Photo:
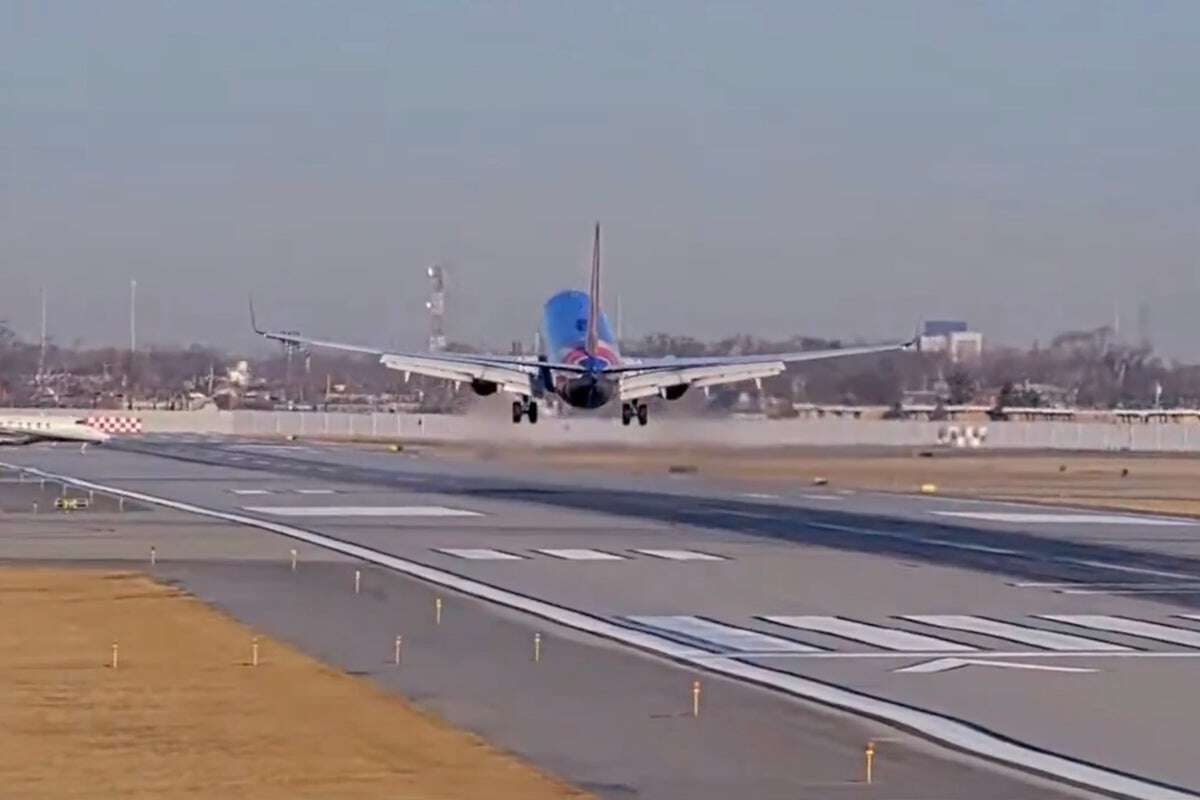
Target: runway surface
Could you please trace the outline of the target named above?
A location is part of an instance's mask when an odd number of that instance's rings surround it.
[[[852,710],[983,755],[1133,797],[1195,797],[1200,777],[1188,739],[1200,703],[1189,690],[1200,665],[1200,525],[1188,520],[803,487],[790,492],[750,493],[693,476],[647,480],[643,477],[515,472],[508,465],[455,463],[350,448],[148,437],[81,454],[74,447],[11,449],[8,462],[174,503],[225,521],[248,523],[300,541],[308,559],[331,551],[366,561],[404,587],[396,572],[504,605],[513,625],[555,622],[686,666],[652,671],[710,673],[774,690],[737,688],[738,716],[700,745],[713,758],[749,747],[762,767],[705,796],[809,796],[788,781],[787,749],[768,758],[753,728],[790,724],[807,710],[788,695]],[[255,568],[250,557],[239,577],[179,554],[181,576],[223,605],[238,585],[235,614],[267,617],[302,645],[321,625],[263,603],[274,592],[297,592],[295,582],[276,587],[279,566]],[[937,769],[914,770],[899,796],[1054,796],[1044,783],[1018,788],[977,761],[935,754],[901,733],[904,748],[936,760]],[[825,742],[850,760],[871,724],[840,719]],[[619,784],[650,797],[703,786],[659,782],[645,764]],[[556,770],[579,754],[531,752]],[[506,744],[521,752],[538,751],[525,731]],[[823,788],[810,796],[854,796],[859,787],[844,781],[836,795]],[[341,664],[337,648],[321,639],[322,656]],[[963,781],[993,788],[945,794]],[[573,639],[582,660],[594,638]],[[297,545],[272,544],[272,559]],[[238,533],[272,542],[270,533]],[[615,770],[612,753],[598,761]],[[637,655],[629,664],[658,664]],[[499,723],[487,733],[505,737]]]

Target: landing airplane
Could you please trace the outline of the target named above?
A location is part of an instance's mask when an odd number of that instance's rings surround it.
[[[717,357],[674,357],[623,361],[607,318],[600,308],[600,225],[596,223],[589,293],[568,289],[551,296],[542,309],[542,338],[547,352],[536,359],[513,356],[448,353],[397,353],[375,348],[307,338],[292,332],[259,329],[251,302],[251,326],[261,336],[293,346],[329,348],[378,356],[383,366],[404,372],[406,380],[413,373],[471,385],[476,395],[487,396],[501,390],[516,396],[512,406],[512,421],[519,424],[526,417],[532,425],[538,421],[538,401],[552,394],[574,408],[597,409],[618,398],[622,405],[622,423],[627,426],[636,418],[640,426],[648,424],[647,398],[657,396],[676,401],[690,389],[767,378],[783,372],[787,363],[912,349],[914,342],[773,354]]]
[[[90,443],[105,443],[111,438],[110,434],[93,428],[86,419],[77,419],[70,417],[39,415],[8,415],[0,417],[0,445],[23,445],[45,441],[60,441],[81,442],[85,446]]]

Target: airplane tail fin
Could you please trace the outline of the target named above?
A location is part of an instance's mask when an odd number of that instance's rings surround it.
[[[596,354],[599,344],[600,286],[600,224],[596,222],[594,232],[593,257],[589,293],[589,307],[586,346],[586,351],[590,354]]]

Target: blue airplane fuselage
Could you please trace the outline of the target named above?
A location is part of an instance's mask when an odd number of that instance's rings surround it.
[[[580,408],[598,408],[606,404],[615,395],[615,384],[603,375],[603,369],[621,364],[619,348],[604,312],[599,312],[597,323],[598,340],[592,352],[586,347],[590,305],[587,293],[575,290],[565,290],[554,295],[543,305],[542,336],[547,359],[552,362],[579,366],[587,371],[581,375],[560,376],[553,387],[555,392],[571,405]]]

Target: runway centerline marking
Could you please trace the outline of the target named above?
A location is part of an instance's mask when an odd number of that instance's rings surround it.
[[[936,510],[928,513],[938,516],[985,521],[1004,522],[1022,524],[1080,524],[1113,525],[1182,526],[1195,526],[1196,522],[1188,520],[1161,517],[1084,513],[1059,513],[950,511]]]
[[[1143,800],[1196,800],[1196,794],[1026,745],[966,722],[836,685],[710,653],[588,614],[476,581],[345,540],[293,526],[10,463],[0,462],[1,466],[125,498],[175,510],[264,530],[382,566],[402,574],[497,604],[697,668],[871,718],[887,721],[946,745],[1078,785]]]
[[[244,506],[243,511],[289,517],[479,517],[483,515],[478,512],[441,506]]]
[[[261,489],[231,489],[230,492],[236,495],[268,495],[273,493],[269,490]]]
[[[830,523],[808,522],[803,523],[811,528],[852,533],[858,535],[892,539],[914,543],[961,550],[983,552],[996,555],[1027,556],[1019,551],[1005,549],[943,539],[933,539],[899,532],[862,528],[854,526],[847,526]]]

